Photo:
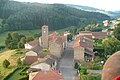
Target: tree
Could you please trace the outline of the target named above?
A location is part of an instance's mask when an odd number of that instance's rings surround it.
[[[5,68],[9,68],[7,67],[11,64],[10,63],[9,61],[5,59],[3,62],[3,67]]]
[[[68,36],[67,34],[67,39],[68,41],[72,41],[73,36],[74,35],[70,34]]]
[[[18,48],[24,48],[24,44],[20,42],[18,44]]]
[[[7,37],[5,41],[5,44],[6,48],[11,49],[25,48],[24,47],[25,42],[26,44],[26,39],[24,35],[19,34],[16,32],[12,32],[14,33],[8,33]]]
[[[10,43],[12,42],[12,38],[11,33],[8,33],[7,37],[5,41],[5,44],[6,48],[10,49],[11,47]]]
[[[13,32],[11,35],[13,40],[15,41],[19,41],[20,39],[19,34],[17,32]]]
[[[27,37],[27,42],[32,41],[35,39],[32,37]]]
[[[120,24],[116,25],[119,26],[115,28],[113,32],[113,34],[115,37],[116,38],[119,40],[120,40]]]
[[[24,37],[23,36],[20,40],[21,43],[24,44],[26,43],[26,38]]]
[[[111,55],[116,52],[120,50],[120,41],[117,39],[113,37],[111,38],[105,38],[102,42],[102,43],[104,47],[105,52],[105,56],[110,55]]]

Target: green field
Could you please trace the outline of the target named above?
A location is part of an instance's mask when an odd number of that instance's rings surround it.
[[[26,30],[14,31],[10,31],[13,32],[17,32],[21,34],[23,34],[28,37],[29,36],[33,37],[35,35],[33,34],[40,33],[42,31],[39,29],[36,30]],[[3,32],[5,33],[0,34],[0,46],[3,46],[4,44],[4,42],[8,32]],[[60,33],[61,35],[66,29],[67,28],[64,29],[56,30],[56,32]],[[54,32],[54,31],[50,31],[49,33]]]

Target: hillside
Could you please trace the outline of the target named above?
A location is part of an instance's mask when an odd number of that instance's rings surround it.
[[[120,11],[107,11],[95,8],[86,6],[77,5],[67,4],[67,6],[71,7],[82,10],[92,12],[97,12],[108,15],[109,16],[112,18],[119,18],[120,16]]]
[[[79,27],[81,26],[85,26],[92,23],[100,22],[106,19],[110,19],[110,17],[106,15],[100,13],[94,12],[89,12],[81,10],[79,10],[75,8],[69,7],[63,4],[49,4],[31,3],[24,3],[13,1],[8,1],[10,2],[6,2],[0,9],[0,18],[3,19],[2,22],[2,24],[0,28],[0,32],[8,31],[23,30],[38,29],[44,24],[48,24],[50,28],[50,30],[55,30],[65,28],[71,26],[75,26]],[[4,0],[6,1],[8,0]]]

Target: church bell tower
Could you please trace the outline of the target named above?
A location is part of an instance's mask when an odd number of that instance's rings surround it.
[[[49,26],[46,25],[42,26],[42,46],[45,50],[46,49],[48,48],[48,27]]]

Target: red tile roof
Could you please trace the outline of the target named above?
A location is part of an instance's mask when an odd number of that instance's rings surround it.
[[[109,34],[106,32],[92,32],[92,35],[95,36],[107,36]]]
[[[65,36],[59,36],[62,40],[63,42],[66,41],[67,37]]]
[[[91,37],[92,36],[81,35],[83,36],[78,36],[75,40],[73,46],[73,48],[80,46],[86,48],[93,48],[93,45],[91,44],[89,44],[80,40],[84,39],[92,42]]]
[[[51,41],[57,38],[58,34],[55,32],[49,35],[49,41]]]
[[[37,39],[34,40],[27,43],[32,46],[36,46],[36,44],[40,41]]]
[[[62,75],[58,72],[60,71],[39,71],[32,80],[61,80],[62,79]]]

